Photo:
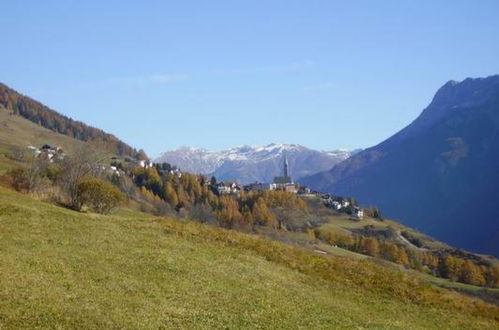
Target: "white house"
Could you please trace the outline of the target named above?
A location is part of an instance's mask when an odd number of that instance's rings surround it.
[[[175,175],[179,178],[181,178],[182,174],[181,170],[177,168],[170,170],[170,175]]]
[[[221,182],[216,185],[217,194],[218,193],[219,195],[228,194],[239,195],[240,193],[241,188],[238,186],[236,182],[229,182],[223,183],[225,182]]]
[[[140,160],[138,163],[139,166],[145,168],[152,168],[153,166],[153,162],[149,160]]]
[[[27,148],[33,151],[35,156],[49,161],[52,162],[56,159],[61,160],[65,157],[65,155],[63,151],[60,147],[52,147],[46,144],[41,147],[42,148],[37,149],[37,148],[31,145]]]
[[[362,220],[364,215],[363,210],[359,207],[355,207],[352,213],[352,215],[355,219],[360,220]]]
[[[220,183],[218,184],[217,184],[216,188],[219,195],[230,194],[231,194],[231,187],[224,184],[225,183]]]
[[[342,204],[340,202],[336,201],[332,201],[330,205],[332,205],[330,206],[336,210],[340,210],[342,208]]]

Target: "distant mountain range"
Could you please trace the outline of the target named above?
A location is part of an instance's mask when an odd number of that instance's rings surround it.
[[[253,182],[271,182],[275,176],[281,175],[284,153],[288,157],[290,173],[293,179],[297,180],[303,177],[327,170],[359,151],[338,150],[329,152],[316,151],[296,144],[270,144],[265,146],[242,146],[220,151],[211,151],[204,149],[185,147],[163,153],[154,162],[167,162],[189,172],[215,176],[220,180],[236,180],[241,183],[245,184]]]
[[[439,89],[431,103],[414,122],[382,143],[359,153],[325,172],[301,179],[301,182],[316,189],[357,198],[364,205],[374,204],[380,207],[386,216],[397,218],[402,222],[457,246],[479,252],[491,253],[499,257],[499,74],[488,78],[468,79],[461,82],[449,81]]]

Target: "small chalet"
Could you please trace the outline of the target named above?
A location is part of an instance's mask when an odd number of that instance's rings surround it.
[[[363,209],[359,207],[355,207],[352,212],[352,217],[357,220],[362,220],[364,215]]]
[[[236,182],[219,182],[214,187],[218,195],[228,195],[230,194],[235,195],[239,195],[240,193],[241,188],[238,186]]]
[[[340,202],[336,201],[332,201],[330,204],[332,208],[336,210],[340,210],[342,208],[342,204]]]
[[[139,166],[145,168],[149,168],[153,167],[153,162],[150,160],[140,160],[139,162]]]
[[[28,146],[28,149],[33,150],[35,156],[49,161],[53,163],[54,159],[61,160],[63,159],[65,155],[63,149],[59,147],[53,147],[47,144],[44,144],[41,148],[37,149],[32,146]]]
[[[168,172],[172,175],[174,175],[178,177],[179,178],[183,177],[182,176],[182,173],[180,169],[176,168],[173,169],[169,171],[171,172]]]

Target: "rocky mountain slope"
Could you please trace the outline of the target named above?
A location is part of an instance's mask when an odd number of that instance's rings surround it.
[[[499,255],[499,137],[499,74],[485,78],[467,79],[461,82],[450,81],[439,89],[431,103],[414,122],[393,136],[376,146],[365,150],[350,158],[328,171],[300,180],[314,188],[338,194],[356,197],[362,203],[379,205],[386,216],[397,218],[402,222],[462,248]]]
[[[176,150],[165,152],[158,157],[154,162],[167,162],[189,172],[215,176],[221,180],[236,180],[241,183],[260,182],[270,182],[276,176],[281,174],[284,154],[287,155],[290,166],[290,171],[293,178],[297,179],[323,171],[328,170],[338,163],[346,159],[356,151],[339,150],[330,152],[322,152],[310,149],[303,146],[292,144],[270,144],[266,146],[242,146],[220,151],[211,151],[189,147],[183,147]]]

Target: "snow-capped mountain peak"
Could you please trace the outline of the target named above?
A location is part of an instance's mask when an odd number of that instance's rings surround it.
[[[214,175],[221,180],[236,180],[242,183],[247,183],[256,181],[263,182],[271,182],[273,177],[281,174],[283,157],[286,152],[290,165],[290,170],[295,181],[304,176],[314,174],[331,168],[336,164],[350,156],[352,152],[345,150],[330,151],[326,152],[313,150],[297,144],[273,143],[266,145],[241,145],[229,149],[217,151],[210,151],[206,149],[187,146],[163,153],[154,162],[167,162],[180,168],[184,171],[208,175]]]

